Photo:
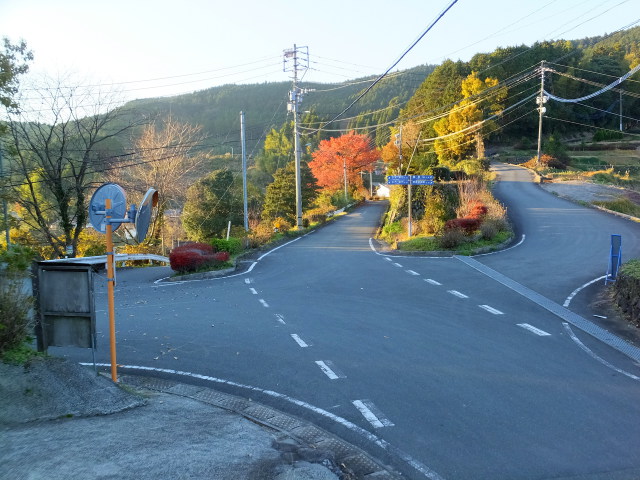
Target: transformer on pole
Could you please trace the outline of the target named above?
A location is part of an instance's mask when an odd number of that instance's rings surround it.
[[[284,50],[283,72],[289,71],[293,73],[292,79],[293,81],[292,89],[289,94],[288,111],[293,112],[294,122],[294,142],[295,164],[296,204],[296,226],[299,230],[303,226],[302,217],[302,199],[301,184],[302,186],[300,165],[301,159],[301,149],[298,125],[298,116],[299,106],[302,100],[303,95],[306,91],[298,87],[299,75],[297,74],[306,72],[309,67],[309,62],[308,47],[298,47],[294,44],[293,49]]]

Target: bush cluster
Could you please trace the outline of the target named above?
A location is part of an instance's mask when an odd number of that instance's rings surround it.
[[[468,215],[462,218],[458,218],[450,220],[445,223],[445,232],[453,230],[458,230],[463,232],[467,236],[474,234],[480,227],[488,212],[488,208],[479,201],[476,200],[468,206]]]
[[[215,252],[227,252],[231,255],[237,255],[242,252],[243,248],[241,239],[237,238],[231,237],[228,239],[213,238],[211,241],[211,244]]]
[[[174,248],[171,252],[169,258],[171,268],[175,271],[182,273],[187,273],[194,272],[205,269],[213,269],[220,266],[229,260],[230,256],[226,251],[215,252],[211,245],[203,243],[192,243]]]

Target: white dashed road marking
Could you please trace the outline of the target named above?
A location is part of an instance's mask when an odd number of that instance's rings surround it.
[[[420,275],[419,273],[412,270],[406,270],[406,272],[410,274],[415,276],[419,276]]]
[[[354,400],[352,403],[361,413],[365,418],[374,428],[378,428],[394,426],[394,424],[385,417],[375,406],[370,400]]]
[[[495,315],[500,315],[504,314],[504,313],[488,305],[479,305],[479,307]]]
[[[425,282],[429,283],[433,285],[439,286],[443,285],[441,283],[435,280],[431,279],[425,279]]]
[[[270,307],[269,306],[267,302],[263,299],[259,299],[259,302],[266,308]]]
[[[398,263],[394,263],[396,262],[393,263],[391,264],[397,267],[402,268],[402,265]]]
[[[346,378],[346,376],[337,370],[331,361],[317,361],[315,362],[328,377],[333,380],[341,378]]]
[[[300,347],[305,348],[309,346],[306,342],[305,342],[296,334],[291,334],[291,336],[294,340]]]
[[[547,332],[537,328],[529,324],[525,323],[521,324],[517,324],[517,326],[521,327],[537,335],[542,336],[550,336],[551,334]]]
[[[255,288],[251,288],[248,290],[250,290],[252,294],[257,295],[258,293],[256,289]]]
[[[248,278],[244,279],[244,281],[247,285],[248,284],[252,283],[252,279],[251,278]]]
[[[469,298],[468,296],[458,291],[454,290],[448,290],[448,294],[449,293],[457,297],[465,299],[465,298]]]
[[[286,324],[284,320],[284,319],[283,315],[279,314],[275,314],[276,317],[279,323],[280,322],[282,324]]]

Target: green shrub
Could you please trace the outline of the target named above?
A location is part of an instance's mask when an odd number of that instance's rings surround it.
[[[32,322],[30,316],[30,310],[33,303],[33,298],[29,295],[23,292],[24,275],[5,271],[0,274],[0,356],[4,356],[5,353],[20,346],[25,343],[32,327]]]
[[[0,255],[0,263],[6,263],[6,271],[11,272],[20,272],[28,270],[30,267],[32,262],[36,255],[34,251],[28,247],[20,245],[11,245],[8,249],[1,252]]]
[[[609,130],[599,130],[593,134],[593,141],[596,142],[602,141],[619,140],[623,138],[622,132]]]
[[[443,231],[445,232],[440,236],[436,238],[440,248],[446,250],[450,249],[454,249],[466,242],[467,238],[464,233],[461,229],[451,229]]]
[[[620,273],[634,279],[640,280],[640,259],[633,259],[623,264],[620,269]]]
[[[231,237],[228,239],[214,238],[210,242],[214,250],[220,252],[227,252],[231,255],[236,255],[240,254],[243,250],[242,241],[238,238]]]
[[[480,225],[481,238],[485,240],[489,240],[493,238],[499,231],[498,227],[495,222],[491,221],[492,220],[487,220]]]

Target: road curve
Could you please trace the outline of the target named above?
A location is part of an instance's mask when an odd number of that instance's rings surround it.
[[[216,388],[257,400],[310,420],[357,445],[414,479],[628,479],[640,477],[640,458],[626,453],[640,449],[639,369],[627,357],[606,346],[589,346],[608,366],[581,350],[559,317],[459,259],[391,258],[372,251],[368,243],[385,205],[372,202],[308,236],[299,239],[267,255],[246,275],[223,279],[165,285],[152,284],[153,273],[134,270],[120,272],[117,292],[119,363],[190,372],[223,380]],[[550,295],[563,286],[547,289],[551,283],[582,277],[571,270],[601,271],[579,248],[577,258],[557,258],[562,269],[541,279],[524,268],[540,273],[547,258],[530,259],[523,248],[534,252],[577,243],[566,240],[575,228],[567,228],[575,206],[552,197],[542,203],[537,186],[504,178],[498,185],[500,193],[522,192],[523,204],[514,203],[510,210],[521,215],[521,228],[528,231],[526,243],[516,249],[475,259],[556,301],[563,297]],[[97,361],[108,361],[104,301],[98,301],[100,333]],[[90,355],[67,349],[60,352],[86,362]],[[532,230],[526,218],[531,213],[538,230]],[[104,284],[97,285],[98,298],[103,298]],[[587,231],[573,238],[591,240]],[[599,246],[586,246],[593,253]]]

